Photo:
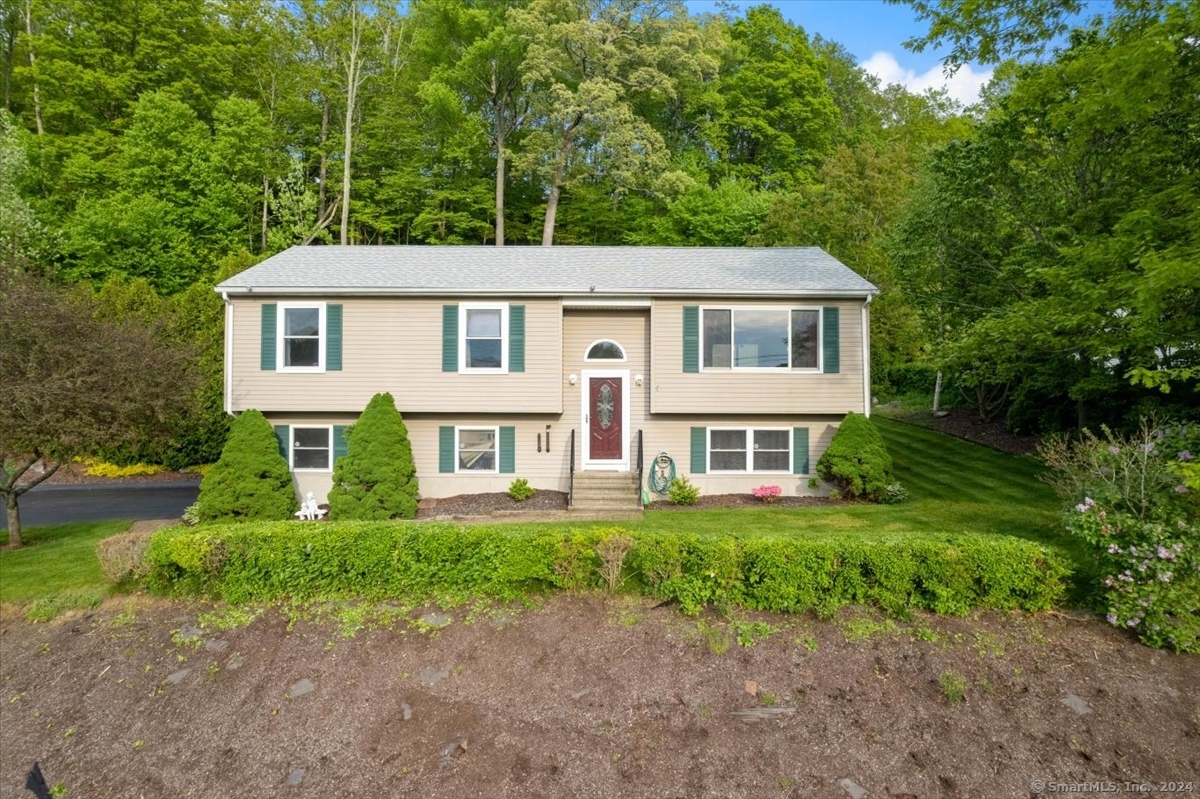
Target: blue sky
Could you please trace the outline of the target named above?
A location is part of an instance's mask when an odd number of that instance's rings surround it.
[[[912,53],[904,48],[903,41],[925,32],[925,24],[917,21],[911,8],[906,5],[889,5],[879,0],[755,0],[735,3],[741,9],[764,3],[778,7],[787,19],[804,27],[810,35],[817,34],[842,44],[868,72],[876,75],[885,83],[899,83],[917,92],[932,87],[943,88],[966,105],[977,100],[979,90],[991,77],[991,70],[974,65],[966,65],[952,79],[946,79],[942,72],[941,60],[949,50]],[[718,10],[716,0],[684,0],[691,14]]]

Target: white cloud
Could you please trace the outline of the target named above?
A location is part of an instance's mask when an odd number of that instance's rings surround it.
[[[864,70],[879,78],[883,85],[900,84],[916,94],[931,88],[944,88],[950,96],[966,106],[979,101],[980,90],[992,79],[993,70],[975,72],[970,65],[965,65],[949,78],[944,75],[940,63],[921,74],[901,66],[891,53],[881,51],[874,54],[859,66]]]

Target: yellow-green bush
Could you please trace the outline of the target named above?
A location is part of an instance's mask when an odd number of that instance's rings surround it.
[[[548,589],[591,589],[603,587],[601,543],[619,534],[633,541],[624,564],[624,584],[647,595],[678,602],[686,613],[695,613],[711,602],[780,612],[828,611],[847,604],[872,604],[895,614],[917,609],[960,615],[976,608],[1037,610],[1049,607],[1062,598],[1068,567],[1059,554],[1025,539],[978,535],[831,536],[814,539],[742,535],[671,534],[595,528],[559,529],[517,525],[464,527],[448,524],[367,522],[333,522],[317,525],[288,522],[257,522],[244,524],[170,528],[155,535],[148,553],[150,586],[163,590],[210,595],[233,601],[362,597],[485,596],[504,600]]]
[[[113,478],[122,478],[126,477],[157,474],[164,471],[164,467],[140,463],[125,466],[89,459],[81,461],[87,466],[86,475]]]

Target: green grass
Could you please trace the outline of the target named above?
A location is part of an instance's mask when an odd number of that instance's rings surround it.
[[[95,545],[100,539],[124,532],[130,525],[130,521],[99,521],[25,528],[21,532],[26,545],[20,549],[0,552],[0,603],[24,603],[59,596],[74,596],[81,602],[100,598],[108,588],[95,553]],[[0,530],[0,544],[7,544],[8,532]]]

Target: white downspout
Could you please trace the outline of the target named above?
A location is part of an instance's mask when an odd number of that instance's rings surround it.
[[[862,321],[863,375],[864,384],[863,389],[864,415],[869,417],[871,409],[870,335],[869,326],[869,307],[873,295],[867,295],[866,300],[862,307],[861,316]]]
[[[224,353],[223,371],[224,375],[224,411],[228,414],[232,414],[232,394],[233,382],[232,378],[233,354],[233,307],[227,292],[221,293],[225,306]]]

